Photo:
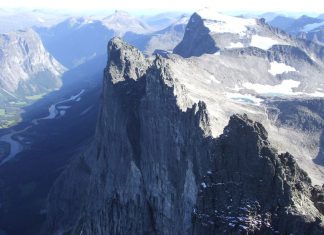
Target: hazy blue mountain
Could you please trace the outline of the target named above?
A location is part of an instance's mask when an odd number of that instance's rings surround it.
[[[275,18],[279,16],[279,14],[274,12],[268,12],[264,13],[258,16],[258,17],[263,18],[268,22],[269,21],[271,21]]]
[[[273,26],[281,29],[294,36],[310,41],[314,42],[321,45],[324,45],[323,31],[324,27],[324,20],[319,17],[315,18],[304,15],[296,19],[288,17],[280,16],[279,16],[268,22],[269,24]]]
[[[107,40],[114,36],[114,31],[107,28],[101,21],[88,19],[88,18],[81,17],[79,18],[70,18],[50,28],[37,28],[36,30],[40,35],[45,46],[50,53],[59,61],[68,68],[73,68],[99,55],[101,55],[106,45]]]
[[[299,33],[300,32],[305,32],[309,31],[312,27],[316,27],[318,23],[324,22],[323,20],[316,18],[304,15],[292,22],[286,29],[286,31],[293,35],[295,35]]]
[[[109,16],[104,18],[88,17],[72,17],[52,27],[46,28],[42,27],[40,28],[36,28],[36,30],[40,35],[45,46],[50,53],[59,61],[68,68],[72,68],[84,63],[89,60],[97,56],[105,55],[106,46],[107,42],[114,36],[123,36],[126,32],[147,33],[149,30],[147,26],[137,18],[125,12],[117,11]]]
[[[179,18],[184,13],[176,12],[165,12],[167,13],[162,13],[155,15],[147,16],[143,16],[142,19],[146,24],[153,28],[157,31],[161,30],[175,23]]]
[[[188,16],[183,15],[178,18],[179,19],[167,27],[161,30],[151,33],[145,34],[141,34],[129,32],[124,35],[124,40],[135,46],[146,54],[151,55],[155,50],[172,51],[177,44],[182,40],[189,18]]]
[[[324,14],[320,14],[317,18],[322,19],[324,20]]]
[[[268,23],[273,26],[279,28],[283,30],[286,30],[295,20],[294,18],[283,16],[280,15],[276,17],[271,20],[267,20]]]
[[[115,11],[114,13],[102,19],[101,20],[105,26],[109,29],[114,31],[116,37],[117,36],[122,36],[127,32],[134,32],[144,34],[142,33],[147,33],[151,30],[148,25],[139,18],[132,15],[124,11]]]

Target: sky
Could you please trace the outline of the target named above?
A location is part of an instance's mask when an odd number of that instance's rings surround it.
[[[268,12],[272,11],[289,12],[305,12],[324,13],[324,0],[0,0],[0,8],[5,8],[54,9],[58,9],[76,11],[117,10],[124,10],[133,12],[140,11],[146,12],[153,11],[194,11],[206,7],[212,7],[216,9],[220,12]]]

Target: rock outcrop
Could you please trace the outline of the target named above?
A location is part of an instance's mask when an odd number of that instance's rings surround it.
[[[319,194],[315,192],[306,173],[299,168],[290,154],[278,154],[271,146],[267,139],[267,132],[261,124],[253,122],[244,116],[234,115],[220,138],[216,139],[211,136],[210,121],[205,102],[190,105],[185,87],[180,85],[169,66],[168,61],[158,56],[151,60],[147,59],[138,50],[117,38],[109,42],[109,60],[104,77],[103,102],[97,126],[96,138],[88,151],[76,158],[57,181],[49,196],[47,221],[44,230],[46,234],[214,234],[227,233],[223,230],[238,234],[242,231],[254,233],[266,231],[270,234],[280,232],[309,231],[315,233],[321,231],[320,223],[323,217],[316,207],[320,208]],[[224,224],[226,217],[242,216],[242,223]],[[251,218],[252,223],[245,224],[245,217]]]
[[[232,116],[228,125],[217,142],[214,161],[206,175],[204,181],[201,185],[197,205],[194,216],[196,234],[315,234],[319,234],[324,231],[320,224],[324,216],[319,211],[322,205],[319,199],[322,195],[319,190],[312,187],[307,173],[300,169],[292,156],[288,153],[279,154],[276,150],[272,148],[267,138],[267,132],[260,123],[251,121],[245,116]]]

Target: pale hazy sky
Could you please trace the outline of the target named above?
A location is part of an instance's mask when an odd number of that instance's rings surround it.
[[[219,11],[255,11],[264,12],[275,11],[298,12],[307,12],[324,13],[324,0],[0,0],[0,8],[40,8],[63,9],[67,9],[76,11],[97,10],[111,10],[144,11],[154,10],[157,11],[193,11],[207,6],[215,8]]]

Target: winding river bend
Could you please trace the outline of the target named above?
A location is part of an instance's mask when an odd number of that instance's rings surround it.
[[[49,114],[47,116],[32,120],[30,125],[19,131],[11,130],[11,132],[0,137],[0,141],[10,144],[10,154],[3,159],[0,159],[0,166],[13,159],[16,155],[22,151],[23,151],[24,147],[19,140],[19,138],[14,138],[16,137],[20,134],[23,133],[28,130],[35,125],[38,125],[40,120],[45,120],[54,119],[65,115],[67,108],[68,110],[71,106],[64,105],[64,103],[71,101],[79,102],[81,99],[81,95],[86,91],[83,89],[77,94],[72,96],[68,99],[63,100],[51,105],[48,110]]]

